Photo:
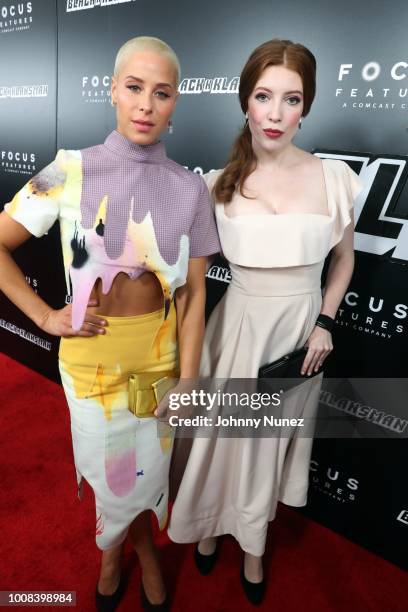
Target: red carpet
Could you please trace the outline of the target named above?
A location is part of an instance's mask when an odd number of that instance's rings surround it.
[[[0,590],[74,590],[77,594],[77,611],[89,612],[93,610],[93,593],[98,573],[99,554],[94,543],[94,515],[92,491],[87,487],[84,502],[77,501],[69,431],[69,419],[62,388],[0,353],[1,494],[0,523],[1,558],[0,563]],[[260,610],[282,612],[358,611],[369,612],[402,612],[407,610],[408,592],[407,575],[402,570],[288,508],[280,505],[277,520],[271,525],[265,563],[269,579],[267,597]],[[220,560],[211,577],[201,577],[195,569],[192,559],[192,546],[180,546],[170,543],[165,534],[158,536],[167,583],[173,596],[173,612],[231,612],[256,610],[244,599],[239,582],[240,556],[237,544],[230,536],[223,539]],[[131,580],[120,612],[135,612],[139,610],[139,569],[134,555],[129,547],[125,559],[125,568]]]

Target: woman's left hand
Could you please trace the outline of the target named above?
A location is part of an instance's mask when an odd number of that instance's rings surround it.
[[[306,374],[310,376],[314,371],[316,372],[321,368],[324,361],[333,349],[332,337],[330,332],[318,326],[315,326],[305,345],[308,350],[301,368],[301,374],[304,375]]]

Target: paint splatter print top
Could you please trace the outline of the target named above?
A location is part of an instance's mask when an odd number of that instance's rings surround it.
[[[97,278],[101,278],[103,293],[108,293],[114,278],[121,270],[134,280],[146,271],[154,272],[161,284],[166,306],[170,303],[176,289],[186,282],[189,258],[209,255],[218,252],[220,248],[208,190],[203,179],[168,158],[162,142],[151,145],[136,145],[114,130],[103,144],[77,151],[60,150],[54,161],[28,182],[5,207],[6,212],[35,236],[40,237],[59,219],[66,281],[69,294],[71,279],[73,298],[72,325],[76,331],[81,327],[91,291]]]

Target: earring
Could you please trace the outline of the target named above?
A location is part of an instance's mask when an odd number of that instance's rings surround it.
[[[245,113],[245,118],[248,119],[248,112]]]
[[[299,121],[298,128],[301,129],[302,125],[302,116]]]
[[[112,98],[111,97],[110,103],[112,107],[116,106],[116,103],[114,102]]]
[[[173,134],[174,130],[173,124],[172,120],[169,120],[168,123],[168,132],[169,134]]]

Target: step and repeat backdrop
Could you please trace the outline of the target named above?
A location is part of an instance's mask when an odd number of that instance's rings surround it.
[[[14,193],[55,156],[56,134],[57,75],[56,71],[57,39],[56,3],[43,1],[7,2],[0,0],[0,206],[11,199]],[[50,376],[57,376],[55,357],[58,346],[57,339],[47,336],[0,294],[0,349],[14,357]],[[60,275],[61,256],[58,242],[59,230],[57,225],[41,240],[31,240],[16,252],[16,259],[21,266],[28,282],[45,300],[56,308],[64,297],[64,281]]]
[[[110,104],[110,84],[116,50],[131,37],[148,34],[166,40],[178,53],[182,67],[180,94],[174,118],[174,133],[166,136],[167,153],[178,162],[199,173],[223,167],[233,140],[244,121],[237,98],[240,71],[252,49],[272,37],[288,38],[310,47],[318,61],[317,98],[297,137],[298,145],[321,156],[344,159],[361,177],[366,187],[356,202],[356,265],[352,281],[338,313],[334,335],[335,351],[327,367],[329,376],[405,377],[408,363],[408,195],[407,191],[408,91],[408,59],[404,42],[408,7],[403,0],[393,0],[387,4],[346,0],[340,3],[264,0],[251,4],[243,0],[197,2],[158,0],[45,0],[20,1],[0,0],[0,202],[1,208],[26,181],[53,158],[58,148],[76,149],[100,143],[115,126],[114,110]],[[406,473],[408,454],[406,440],[390,427],[394,413],[391,400],[381,413],[363,412],[378,428],[378,438],[316,440],[312,456],[309,503],[303,512],[403,567],[408,567],[406,555],[408,540],[408,491]],[[0,350],[55,379],[58,340],[46,335],[0,295]],[[29,284],[53,307],[61,307],[69,300],[64,286],[57,224],[43,239],[32,239],[15,253]],[[208,314],[227,287],[230,277],[227,263],[218,257],[208,274]]]

